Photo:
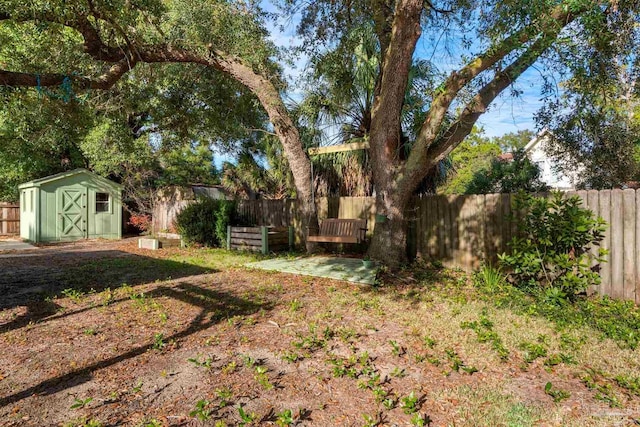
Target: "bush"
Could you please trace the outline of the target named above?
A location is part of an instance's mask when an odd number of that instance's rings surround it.
[[[224,245],[226,241],[227,224],[232,223],[235,210],[235,204],[233,201],[221,200],[216,200],[208,198],[201,198],[184,208],[176,217],[175,222],[175,226],[178,232],[188,244],[198,244],[211,247],[219,247]]]
[[[151,216],[146,214],[137,213],[131,215],[129,220],[127,224],[138,229],[142,233],[149,231],[151,227]]]
[[[604,263],[603,257],[607,252],[601,249],[595,258],[590,250],[602,240],[607,224],[600,218],[595,218],[590,210],[580,207],[581,199],[576,196],[564,198],[562,193],[554,192],[550,198],[538,197],[520,193],[515,197],[513,220],[517,222],[518,234],[509,244],[512,253],[499,255],[501,265],[509,270],[509,281],[520,288],[542,290],[550,299],[561,300],[568,298],[572,300],[590,286],[600,283],[597,264],[592,267],[593,260]]]

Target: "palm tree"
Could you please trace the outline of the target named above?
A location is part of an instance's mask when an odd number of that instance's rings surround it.
[[[336,48],[312,59],[311,64],[312,71],[307,80],[307,86],[313,88],[305,94],[304,99],[294,108],[303,132],[304,140],[308,147],[331,145],[368,140],[371,126],[371,117],[380,60],[380,47],[371,25],[364,25],[354,29]],[[372,176],[368,153],[360,150],[312,157],[316,194],[323,196],[370,196],[373,192]],[[402,157],[410,150],[419,127],[423,123],[425,113],[431,100],[427,90],[435,76],[435,71],[428,61],[416,60],[411,69],[408,87],[405,97],[405,107],[402,117],[402,145],[397,155]],[[435,192],[436,186],[444,181],[450,168],[450,162],[446,161],[438,165],[427,177],[420,188],[420,192]]]

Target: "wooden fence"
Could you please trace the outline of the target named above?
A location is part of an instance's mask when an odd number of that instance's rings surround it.
[[[484,262],[496,263],[498,254],[508,251],[507,244],[515,234],[515,224],[508,220],[514,195],[506,194],[490,194],[486,195],[450,196],[426,196],[415,199],[407,213],[410,245],[419,257],[431,260],[439,260],[448,267],[459,267],[468,271],[476,269]],[[640,303],[640,217],[640,190],[609,190],[568,192],[566,196],[577,195],[582,199],[584,205],[603,218],[609,225],[600,246],[610,251],[601,267],[602,284],[594,289],[595,292]],[[302,231],[302,223],[297,203],[293,200],[261,200],[257,201],[241,201],[238,205],[238,212],[249,224],[279,226],[294,225],[299,238]],[[367,197],[321,198],[317,200],[319,218],[355,218],[368,219],[369,234],[373,232],[375,211],[374,199]]]
[[[16,204],[0,202],[0,235],[20,235],[20,210],[19,205]]]
[[[446,265],[471,270],[478,267],[484,262],[496,263],[498,254],[508,251],[507,244],[516,233],[515,224],[508,220],[514,195],[504,194],[465,196],[438,196],[424,197],[417,200],[414,207],[416,224],[415,233],[418,256],[429,259],[440,259]],[[583,205],[605,220],[609,226],[600,247],[610,250],[600,267],[601,285],[592,289],[598,293],[620,299],[627,299],[640,303],[640,254],[640,193],[632,189],[567,192],[566,196],[576,195],[581,198]]]

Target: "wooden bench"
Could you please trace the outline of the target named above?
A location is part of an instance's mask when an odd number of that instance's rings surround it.
[[[326,219],[320,222],[319,230],[309,229],[309,235],[306,239],[311,242],[342,243],[360,243],[366,240],[367,220],[357,219]]]

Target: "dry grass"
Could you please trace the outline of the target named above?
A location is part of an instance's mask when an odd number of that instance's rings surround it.
[[[39,316],[34,301],[5,308],[0,314],[0,425],[83,425],[150,425],[242,425],[239,404],[247,414],[255,413],[254,425],[285,424],[285,411],[290,410],[295,424],[324,426],[407,425],[429,418],[433,426],[595,426],[632,425],[640,416],[640,398],[614,381],[616,376],[638,377],[640,352],[624,348],[590,328],[561,328],[549,320],[498,307],[476,291],[465,274],[441,270],[411,271],[400,277],[383,278],[383,286],[370,288],[329,280],[247,270],[239,266],[250,257],[218,251],[175,250],[147,254],[127,245],[118,257],[101,259],[97,265],[109,266],[104,287],[94,260],[69,261],[64,273],[77,292],[56,293],[38,304],[48,304],[49,311]],[[509,354],[502,359],[491,340],[481,342],[479,332],[491,332]],[[545,390],[546,383],[570,395],[556,402]],[[134,279],[127,286],[116,285],[118,275]],[[528,362],[535,347],[547,354]],[[585,374],[595,378],[600,389],[584,380]],[[564,355],[564,362],[552,365],[553,355]],[[83,281],[96,289],[94,293],[81,289]],[[72,409],[75,403],[91,398],[86,404]],[[611,408],[611,395],[620,406]],[[417,402],[409,406],[411,392]]]

